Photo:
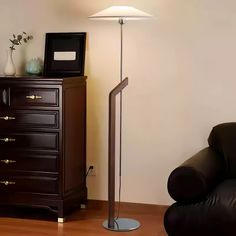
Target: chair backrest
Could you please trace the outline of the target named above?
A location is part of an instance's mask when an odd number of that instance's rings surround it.
[[[226,175],[230,178],[236,178],[236,122],[232,122],[230,123],[226,123],[220,124],[214,127],[212,130],[208,139],[209,146],[219,153],[221,155],[224,157],[226,166]]]

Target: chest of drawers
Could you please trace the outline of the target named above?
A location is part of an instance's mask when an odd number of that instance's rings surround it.
[[[86,203],[87,198],[86,179],[86,77],[55,78],[37,77],[0,77],[0,205],[6,205],[39,207],[43,207],[57,212],[59,221],[62,221],[69,210],[75,206]]]

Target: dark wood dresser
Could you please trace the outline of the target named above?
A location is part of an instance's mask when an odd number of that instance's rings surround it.
[[[58,221],[63,222],[68,210],[81,204],[85,204],[87,199],[86,178],[86,77],[51,78],[43,77],[2,77],[0,79],[0,205],[28,206],[33,207],[43,207],[55,212],[58,214]]]

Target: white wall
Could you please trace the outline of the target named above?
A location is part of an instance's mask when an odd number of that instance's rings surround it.
[[[235,98],[236,76],[236,2],[232,0],[175,0],[102,0],[98,1],[90,0],[0,0],[0,22],[1,27],[0,36],[0,69],[4,67],[6,57],[5,52],[9,44],[8,40],[12,33],[18,33],[23,30],[34,35],[34,39],[26,47],[18,48],[14,56],[19,74],[25,59],[39,56],[43,57],[45,32],[88,32],[88,36],[86,56],[86,73],[88,77],[88,137],[87,144],[88,162],[96,165],[97,176],[88,178],[89,199],[107,199],[107,170],[108,92],[119,82],[119,26],[115,22],[91,21],[86,17],[111,5],[131,5],[156,16],[154,20],[128,22],[125,26],[124,53],[125,63],[124,74],[129,76],[129,85],[124,93],[124,97],[123,180],[122,201],[161,204],[168,204],[172,202],[166,190],[167,177],[172,169],[196,152],[207,145],[207,137],[212,127],[218,123],[236,120]]]

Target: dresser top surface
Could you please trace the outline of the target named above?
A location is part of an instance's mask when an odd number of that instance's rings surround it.
[[[65,83],[78,82],[82,82],[86,81],[87,77],[86,76],[82,76],[64,77],[56,77],[38,76],[22,75],[10,76],[0,75],[0,83],[6,83],[4,82],[10,83],[27,82],[31,82],[54,83]]]

